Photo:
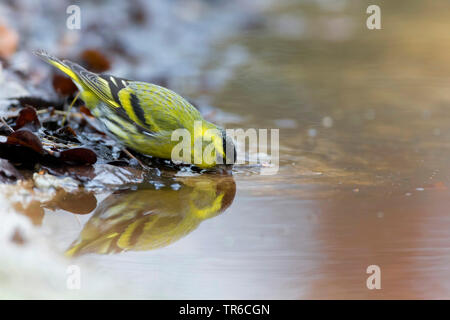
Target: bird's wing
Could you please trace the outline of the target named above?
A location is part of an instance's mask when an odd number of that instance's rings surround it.
[[[144,82],[136,81],[132,81],[106,74],[99,75],[91,72],[76,64],[69,61],[64,61],[76,74],[80,80],[118,115],[133,122],[142,129],[152,132],[159,132],[163,130],[173,130],[179,128],[183,128],[186,121],[191,121],[201,119],[200,113],[186,100],[176,93],[166,88],[156,85]]]
[[[141,126],[151,128],[159,132],[173,130],[180,128],[184,128],[188,122],[201,119],[200,113],[186,100],[171,90],[149,83],[134,81],[128,81],[126,86],[118,91],[117,96],[120,104],[132,120]]]
[[[87,70],[75,63],[65,60],[64,63],[68,65],[73,72],[77,75],[79,80],[101,100],[106,104],[110,111],[119,116],[119,119],[122,119],[131,123],[140,131],[145,131],[149,134],[155,133],[155,129],[138,119],[142,118],[143,112],[141,108],[137,107],[138,103],[135,95],[130,92],[129,85],[131,81],[110,75],[102,74],[103,75],[96,74]]]
[[[100,75],[89,71],[77,64],[68,60],[61,60],[41,50],[33,51],[39,57],[56,67],[71,77],[74,82],[95,94],[97,98],[103,102],[106,107],[110,118],[114,118],[115,122],[119,121],[121,123],[125,121],[132,125],[139,131],[151,135],[159,133],[189,126],[193,121],[202,119],[200,113],[186,100],[171,90],[155,85],[148,83],[136,81],[132,81],[109,75]]]
[[[114,97],[109,82],[112,80],[107,80],[108,78],[89,71],[79,65],[68,60],[63,60],[63,63],[67,65],[77,76],[79,80],[84,85],[94,93],[98,96],[98,98],[106,103],[111,107],[116,108],[120,108],[120,106]]]
[[[103,101],[111,107],[116,108],[121,108],[114,97],[107,79],[89,71],[77,64],[68,60],[64,60],[62,61],[56,57],[51,55],[43,50],[36,50],[32,52],[37,56],[60,70],[72,78],[75,83],[83,89],[87,89],[93,92],[99,99]]]

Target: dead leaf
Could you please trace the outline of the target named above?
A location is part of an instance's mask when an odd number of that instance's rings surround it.
[[[93,116],[90,111],[87,107],[83,105],[84,106],[80,106],[79,111],[80,109],[80,112],[90,117],[94,117]]]
[[[55,136],[56,136],[61,139],[72,142],[79,142],[78,138],[77,140],[77,135],[75,131],[69,126],[66,126],[57,130],[56,129]]]
[[[71,164],[93,164],[97,161],[97,157],[95,153],[91,150],[86,148],[73,148],[60,152],[59,155],[59,159],[63,161],[64,162]]]
[[[43,152],[43,149],[42,144],[39,138],[30,131],[25,129],[21,129],[12,133],[7,138],[7,142],[5,143],[12,145],[19,145],[31,149],[36,152],[40,154],[44,153]]]
[[[60,209],[76,214],[87,214],[94,210],[97,205],[97,201],[95,196],[93,192],[80,191],[72,193],[68,192],[63,189],[59,189],[54,197],[49,202],[45,203],[45,207],[53,210],[56,209]]]
[[[26,243],[25,239],[22,234],[22,232],[18,229],[16,228],[12,237],[11,236],[11,241],[19,245],[22,245]]]
[[[17,130],[25,126],[26,126],[32,130],[35,131],[39,129],[41,125],[37,115],[36,111],[33,107],[27,106],[20,111],[19,116],[16,121],[16,125],[15,125],[14,129]]]
[[[81,55],[81,57],[85,64],[87,69],[93,72],[103,72],[109,70],[111,66],[109,61],[104,54],[97,50],[93,49],[88,49],[84,51],[83,51]]]
[[[0,57],[4,59],[8,59],[16,52],[19,40],[19,38],[18,33],[14,30],[3,24],[0,24]]]
[[[78,89],[71,79],[68,77],[61,75],[55,73],[53,76],[52,84],[55,91],[62,95],[67,96],[73,95]]]
[[[41,202],[34,200],[29,203],[26,204],[19,202],[13,204],[15,209],[20,213],[28,217],[34,225],[41,225],[45,214],[44,210],[41,205]]]

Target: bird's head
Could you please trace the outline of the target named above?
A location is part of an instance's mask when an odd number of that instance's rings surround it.
[[[226,164],[231,165],[235,163],[237,155],[236,154],[236,148],[233,139],[228,135],[227,135],[225,130],[221,128],[222,148],[223,152],[222,153],[223,163]]]
[[[210,168],[219,165],[233,165],[236,161],[236,148],[233,139],[226,133],[225,129],[222,128],[210,123],[206,123],[202,132],[201,138],[202,140],[202,163],[200,164],[193,162],[198,166],[202,168]]]

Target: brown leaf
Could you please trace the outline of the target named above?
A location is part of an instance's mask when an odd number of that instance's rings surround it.
[[[11,238],[11,240],[12,242],[17,244],[18,245],[24,245],[26,242],[25,238],[23,237],[22,232],[18,229],[17,228],[14,232],[14,233]]]
[[[69,126],[64,126],[64,127],[57,130],[56,132],[57,134],[73,136],[74,137],[78,136],[77,135],[73,129]]]
[[[70,193],[60,188],[57,192],[54,198],[50,202],[45,203],[45,207],[52,209],[61,209],[77,214],[87,214],[94,210],[97,205],[97,201],[95,196],[92,192],[80,191],[74,193]]]
[[[20,111],[19,116],[16,121],[16,125],[15,125],[14,129],[17,130],[25,126],[33,130],[35,130],[39,129],[41,125],[37,115],[36,111],[33,107],[27,106]]]
[[[94,117],[93,116],[90,111],[87,107],[83,105],[84,106],[80,106],[79,111],[80,109],[80,112],[90,117]]]
[[[59,157],[62,161],[67,163],[74,164],[93,164],[97,161],[97,157],[95,153],[91,150],[86,148],[73,148],[60,152]]]
[[[34,225],[41,225],[45,214],[44,209],[41,205],[41,201],[34,200],[29,203],[27,203],[17,202],[13,204],[15,209],[20,213],[28,217]]]
[[[25,147],[31,149],[36,152],[41,154],[43,153],[43,149],[42,144],[39,138],[30,131],[28,130],[22,129],[24,130],[19,130],[14,132],[10,135],[7,138],[7,144],[24,146]]]
[[[60,128],[53,134],[57,137],[66,141],[77,142],[79,142],[76,132],[69,126],[64,126],[63,128]]]
[[[6,59],[10,58],[16,51],[18,45],[19,39],[19,37],[16,31],[3,24],[0,24],[0,57]]]
[[[143,8],[141,3],[137,1],[135,1],[133,6],[131,6],[129,11],[130,21],[131,21],[139,25],[144,25],[147,21],[147,16],[146,12]]]
[[[81,57],[85,64],[87,69],[94,72],[102,72],[106,71],[110,69],[110,63],[109,61],[104,54],[97,50],[92,49],[88,49],[84,51],[83,51],[81,55]]]
[[[67,96],[73,95],[78,89],[71,79],[68,77],[62,75],[56,74],[54,74],[53,77],[52,84],[55,91],[62,95]]]

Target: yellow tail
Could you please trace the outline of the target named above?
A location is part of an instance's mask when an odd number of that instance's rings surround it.
[[[41,59],[57,68],[69,76],[77,86],[81,93],[81,98],[86,104],[87,108],[95,108],[100,101],[105,102],[110,106],[116,108],[120,107],[120,103],[114,100],[108,81],[98,75],[87,70],[79,65],[68,60],[61,60],[49,54],[43,50],[36,50],[32,52]]]
[[[43,50],[34,50],[33,53],[40,58],[50,64],[54,66],[69,76],[77,83],[81,85],[82,83],[79,78],[73,70],[63,61],[49,54]]]

